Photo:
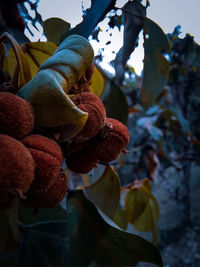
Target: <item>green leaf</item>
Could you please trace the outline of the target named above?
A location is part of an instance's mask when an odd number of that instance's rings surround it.
[[[118,208],[115,214],[114,219],[113,219],[116,224],[121,228],[125,230],[127,229],[128,223],[126,214],[125,210],[124,210],[119,207]]]
[[[17,267],[30,267],[34,266],[43,267],[62,267],[66,266],[75,267],[87,267],[92,261],[103,262],[103,266],[132,266],[136,264],[140,261],[145,261],[154,263],[162,267],[162,260],[158,250],[155,246],[141,237],[124,232],[113,227],[104,221],[95,207],[84,195],[82,191],[68,191],[67,209],[68,221],[55,221],[40,223],[28,226],[20,225],[22,236]]]
[[[43,223],[27,226],[21,226],[22,236],[19,254],[18,257],[17,267],[30,267],[34,266],[43,267],[63,267],[67,266],[67,248],[68,248],[66,236],[67,236],[67,223],[64,221],[52,221],[54,222]]]
[[[48,42],[30,42],[23,45],[22,49],[24,52],[30,67],[31,71],[31,78],[33,78],[36,74],[41,64],[45,62],[49,57],[53,55],[58,46],[54,43]]]
[[[157,249],[152,243],[148,242],[140,237],[129,233],[112,228],[108,231],[104,237],[104,244],[106,251],[109,255],[113,257],[114,261],[118,263],[118,265],[112,265],[115,266],[134,266],[141,261],[153,263],[159,266],[163,266],[161,257]]]
[[[29,207],[25,207],[22,203],[19,203],[18,208],[18,216],[20,221],[24,224],[31,224],[44,221],[59,220],[66,220],[67,217],[66,212],[60,205],[56,206],[55,208],[47,209],[40,209],[38,213],[36,214],[33,213],[33,209]]]
[[[68,36],[72,34],[78,34],[83,36],[86,38],[88,38],[92,31],[98,23],[98,22],[102,20],[106,14],[107,13],[111,10],[114,5],[114,2],[116,1],[110,0],[103,0],[105,1],[99,0],[92,0],[91,3],[91,7],[87,13],[83,21],[74,28],[62,36],[62,40],[66,38]]]
[[[51,18],[50,18],[44,21],[43,25],[43,29],[47,39],[50,42],[59,43],[61,39],[61,36],[66,33],[69,29],[70,28],[70,24],[63,20],[59,18],[53,18],[55,17]]]
[[[154,263],[159,266],[163,266],[161,257],[158,250],[153,244],[138,236],[124,232],[113,227],[104,221],[93,204],[87,199],[81,191],[74,191],[68,193],[68,234],[69,246],[68,248],[70,252],[68,256],[69,265],[66,266],[88,266],[94,259],[102,266],[131,266],[135,265],[140,261],[145,261]]]
[[[120,200],[120,181],[118,176],[115,170],[110,166],[106,166],[105,170],[102,176],[93,184],[88,187],[85,188],[87,195],[89,200],[104,212],[109,218],[113,219],[114,216]]]
[[[118,120],[125,124],[127,123],[128,117],[128,106],[125,95],[124,94],[120,88],[113,83],[111,82],[110,86],[110,90],[109,94],[106,98],[104,102],[106,109],[107,113],[107,117],[113,118]]]
[[[148,198],[144,191],[140,189],[134,188],[136,189],[130,189],[125,198],[125,208],[127,216],[127,219],[129,223],[134,224],[135,222],[141,215],[144,211],[148,202]]]
[[[141,91],[142,95],[142,101],[144,106],[147,107],[151,106],[155,102],[157,98],[163,90],[168,78],[169,70],[169,63],[166,59],[160,52],[169,50],[169,44],[166,36],[160,27],[154,22],[146,17],[144,25],[144,46],[145,52],[144,65],[144,69],[143,82]]]
[[[134,226],[136,230],[145,232],[152,231],[153,233],[153,242],[156,243],[158,238],[157,228],[157,224],[159,219],[160,214],[159,205],[155,197],[151,194],[150,193],[150,198],[148,202],[144,211],[139,218],[135,221]]]
[[[16,205],[11,208],[2,210],[0,213],[0,235],[1,239],[0,244],[0,251],[5,250],[5,245],[14,244],[16,245],[19,237],[19,234],[17,226],[17,205]]]

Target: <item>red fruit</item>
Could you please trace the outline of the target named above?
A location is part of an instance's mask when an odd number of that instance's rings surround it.
[[[24,193],[28,190],[30,185],[34,178],[34,162],[32,157],[30,153],[26,147],[22,143],[15,139],[9,136],[0,133],[0,188],[4,187],[6,192],[12,188],[20,193]]]
[[[66,160],[67,165],[70,170],[77,173],[81,173],[83,174],[87,173],[94,168],[98,161],[94,154],[87,148],[89,147],[85,147],[80,150],[75,152],[67,157]]]
[[[60,165],[62,161],[62,153],[60,148],[58,144],[52,140],[43,136],[37,135],[31,135],[22,140],[22,141],[26,147],[27,147],[31,154],[35,162],[35,178],[30,187],[29,194],[34,194],[45,191],[46,190],[54,183],[59,173],[60,169]]]
[[[125,146],[128,144],[129,140],[129,132],[126,126],[117,120],[111,118],[107,118],[105,127],[102,129],[101,134],[96,137],[90,144],[90,148],[99,160],[103,162],[109,162],[115,160]]]
[[[27,194],[27,199],[22,202],[27,206],[35,208],[52,208],[58,205],[60,202],[65,196],[68,188],[67,183],[66,177],[64,173],[62,171],[58,176],[53,184],[45,191],[41,193],[35,194]]]
[[[35,135],[37,134],[28,136],[22,140],[22,141],[27,148],[33,148],[47,153],[54,157],[61,163],[62,163],[63,158],[61,150],[59,145],[54,141],[46,137],[39,135]]]
[[[11,136],[17,139],[21,139],[23,138],[31,132],[34,126],[34,119],[33,110],[29,102],[13,94],[6,92],[0,92],[0,133],[6,134]]]
[[[104,105],[98,97],[91,93],[87,92],[82,92],[84,93],[77,94],[71,97],[71,99],[78,108],[88,113],[88,118],[84,127],[73,139],[73,140],[80,141],[85,141],[91,138],[97,134],[101,129],[104,125],[106,120],[106,111]]]

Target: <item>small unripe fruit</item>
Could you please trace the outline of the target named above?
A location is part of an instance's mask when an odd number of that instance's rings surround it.
[[[23,201],[24,205],[35,208],[52,208],[58,205],[62,200],[65,196],[68,189],[66,177],[64,173],[62,171],[58,176],[53,184],[45,191],[41,193],[37,194],[31,194],[27,193],[27,199]]]
[[[60,169],[60,165],[62,161],[62,155],[61,150],[58,144],[52,140],[43,136],[37,135],[31,135],[22,140],[22,141],[27,148],[30,152],[35,162],[35,176],[34,180],[31,185],[29,190],[29,194],[34,194],[45,191],[46,190],[54,183],[59,173]]]
[[[34,125],[34,119],[33,110],[29,102],[13,94],[6,92],[0,92],[0,133],[6,134],[11,136],[17,139],[21,139],[28,135],[33,129]]]
[[[117,120],[111,118],[107,118],[105,127],[102,130],[100,134],[96,136],[94,140],[91,141],[90,148],[99,160],[103,162],[109,162],[115,160],[119,154],[120,154],[124,147],[128,144],[129,140],[129,132],[126,126]]]
[[[73,153],[66,158],[66,162],[69,169],[74,172],[83,174],[87,173],[93,169],[97,163],[98,160],[97,159],[93,153],[87,148],[89,147],[85,147],[80,150]]]
[[[34,161],[30,153],[26,147],[19,141],[9,136],[0,133],[0,185],[8,189],[14,189],[20,193],[24,193],[29,189],[30,185],[34,178]]]
[[[104,125],[106,120],[106,111],[104,105],[101,101],[97,96],[93,94],[88,92],[84,92],[84,93],[77,94],[71,97],[71,99],[78,108],[88,113],[88,118],[84,127],[73,139],[73,140],[80,141],[84,141],[88,140],[97,134],[101,129]]]

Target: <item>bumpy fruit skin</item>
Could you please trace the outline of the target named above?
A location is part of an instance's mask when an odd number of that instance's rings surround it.
[[[23,201],[24,205],[35,208],[52,208],[58,205],[60,202],[65,196],[68,189],[66,177],[64,173],[62,172],[60,172],[57,178],[53,184],[45,191],[41,193],[37,194],[27,194],[27,199]]]
[[[59,145],[54,141],[44,136],[38,135],[39,134],[36,134],[28,136],[22,140],[22,141],[27,148],[31,148],[39,150],[47,153],[54,157],[61,163],[62,163],[63,159],[62,153]]]
[[[16,190],[21,193],[27,192],[30,186],[30,185],[34,178],[34,172],[35,168],[34,165],[34,161],[30,153],[26,147],[19,141],[9,136],[0,133],[0,187],[5,188],[5,191],[12,189]]]
[[[29,194],[35,194],[40,192],[44,192],[46,190],[51,187],[51,186],[55,181],[59,173],[60,169],[60,165],[62,161],[62,153],[60,148],[58,144],[52,140],[43,136],[37,135],[30,135],[22,140],[22,141],[27,148],[31,154],[34,160],[35,164],[35,176],[34,180],[31,185],[29,190]]]
[[[99,135],[95,137],[95,138],[91,143],[90,148],[96,156],[97,157],[99,161],[105,162],[109,162],[115,160],[125,146],[128,144],[129,140],[129,132],[126,126],[117,120],[111,118],[107,118],[105,127],[104,128]]]
[[[73,153],[67,157],[66,158],[66,162],[69,169],[74,172],[83,174],[87,173],[94,168],[98,161],[96,157],[93,153],[93,152],[88,149],[88,147],[85,147],[80,150]]]
[[[21,139],[28,135],[32,130],[34,126],[34,119],[33,110],[29,102],[13,94],[6,92],[0,92],[0,133],[6,134],[11,136],[17,139]]]
[[[87,92],[82,92],[84,93],[77,94],[71,97],[71,99],[78,108],[88,113],[88,118],[84,127],[73,139],[73,140],[80,141],[87,141],[98,133],[104,125],[106,120],[106,111],[104,105],[98,97],[91,93]]]

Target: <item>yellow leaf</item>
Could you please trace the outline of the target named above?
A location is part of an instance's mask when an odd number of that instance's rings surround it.
[[[0,42],[2,42],[5,40],[7,40],[11,46],[12,47],[11,51],[13,51],[11,56],[7,59],[5,64],[4,66],[6,71],[10,74],[12,78],[12,82],[13,82],[15,86],[19,86],[19,88],[23,86],[29,81],[31,80],[31,74],[29,64],[20,46],[14,38],[10,34],[6,32],[0,38]]]
[[[86,187],[86,191],[89,200],[103,211],[109,218],[113,219],[114,216],[119,203],[120,197],[120,181],[118,176],[116,172],[113,167],[109,166],[106,166],[105,170],[102,176],[93,184],[88,187]]]
[[[127,218],[129,223],[134,224],[137,219],[139,218],[144,211],[148,202],[148,198],[145,192],[139,188],[133,188],[135,189],[130,189],[125,198],[125,211],[126,209]]]
[[[103,91],[104,87],[104,79],[100,72],[98,71],[96,67],[94,67],[94,72],[92,76],[90,87],[90,91],[99,97],[100,97]]]
[[[121,228],[125,230],[127,229],[128,223],[125,210],[124,210],[119,207],[118,206],[117,212],[115,214],[113,221]]]
[[[136,230],[145,232],[152,231],[153,233],[153,242],[155,243],[157,240],[158,233],[157,227],[157,223],[159,219],[160,214],[159,205],[155,197],[151,194],[148,196],[150,196],[149,200],[144,211],[139,218],[135,221],[134,226]]]
[[[54,43],[48,42],[28,42],[30,43],[26,43],[22,48],[29,63],[31,71],[31,78],[33,78],[36,74],[41,64],[45,62],[47,59],[53,55],[58,46]]]

